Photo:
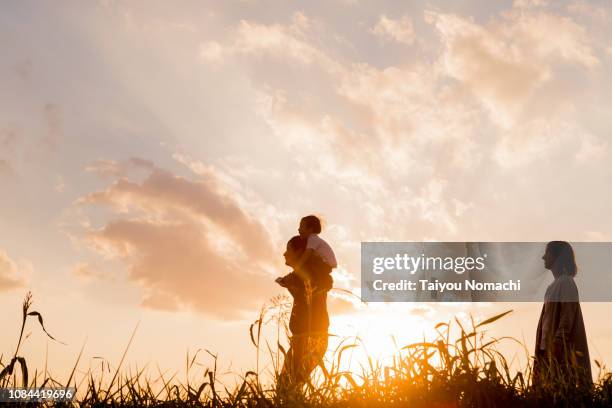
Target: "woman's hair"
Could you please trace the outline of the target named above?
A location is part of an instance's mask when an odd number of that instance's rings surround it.
[[[294,251],[299,254],[300,254],[306,249],[307,241],[300,236],[298,235],[293,237],[288,241],[287,245]]]
[[[547,244],[546,250],[552,258],[552,262],[553,268],[561,274],[568,275],[574,277],[577,273],[577,267],[573,249],[569,243],[564,241],[552,241]]]
[[[316,235],[317,234],[321,233],[322,228],[321,227],[321,222],[319,218],[317,216],[313,215],[309,215],[302,218],[301,221],[304,225],[310,227],[313,231]]]

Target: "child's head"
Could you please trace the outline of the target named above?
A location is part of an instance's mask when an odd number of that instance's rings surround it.
[[[313,233],[318,235],[321,231],[321,221],[317,216],[313,215],[308,215],[301,219],[298,231],[301,237],[306,237]]]

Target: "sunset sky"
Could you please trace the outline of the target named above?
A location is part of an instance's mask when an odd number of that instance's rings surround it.
[[[224,367],[241,373],[255,364],[247,329],[263,303],[283,291],[272,280],[289,271],[281,259],[286,240],[296,234],[300,216],[315,212],[325,220],[323,236],[334,248],[340,267],[334,271],[335,286],[359,293],[360,241],[547,241],[612,241],[610,134],[612,127],[612,10],[606,1],[449,1],[403,2],[352,0],[289,2],[256,1],[107,2],[7,2],[0,13],[0,186],[3,194],[0,203],[0,353],[12,354],[19,333],[21,301],[29,288],[50,332],[67,345],[50,342],[35,325],[21,354],[41,363],[48,345],[50,371],[66,378],[85,339],[84,369],[95,355],[117,362],[137,322],[141,322],[128,358],[129,362],[158,362],[161,368],[182,369],[186,350],[202,348],[217,352]],[[363,305],[354,298],[331,294],[332,333],[362,336],[375,354],[383,354],[391,334],[407,342],[456,313],[486,316],[512,307],[517,311],[495,327],[496,333],[522,338],[531,350],[541,304],[489,305],[439,305],[427,304]],[[612,364],[612,327],[608,325],[611,304],[583,304],[592,357]]]

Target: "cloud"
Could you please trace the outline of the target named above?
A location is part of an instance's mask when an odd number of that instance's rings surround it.
[[[256,109],[284,147],[296,155],[298,164],[315,161],[317,166],[302,173],[299,180],[329,178],[339,179],[342,186],[380,192],[405,180],[411,195],[426,191],[422,180],[432,176],[442,180],[455,178],[458,171],[472,171],[491,158],[503,167],[512,160],[501,159],[510,151],[527,153],[520,165],[531,162],[539,150],[537,132],[529,132],[537,140],[519,136],[510,140],[527,123],[547,123],[554,135],[558,118],[572,121],[576,75],[591,75],[600,64],[590,31],[571,17],[559,14],[548,8],[545,1],[517,1],[512,8],[504,10],[481,22],[469,16],[426,10],[425,18],[437,31],[440,46],[431,48],[432,55],[409,56],[398,65],[378,69],[365,47],[361,50],[366,57],[352,63],[342,51],[331,47],[335,34],[324,27],[323,20],[296,11],[286,23],[263,23],[252,18],[241,20],[231,28],[226,39],[202,43],[200,50],[211,60],[234,58],[231,62],[240,64],[259,86]],[[414,40],[414,30],[409,15],[395,19],[382,14],[369,31],[382,38],[407,44]],[[295,66],[295,61],[321,71],[289,69],[289,78],[276,79],[278,67]],[[595,150],[585,143],[585,154],[595,154]],[[466,204],[470,201],[449,196]],[[313,81],[316,86],[306,90]]]
[[[332,291],[328,297],[328,308],[330,315],[337,316],[337,315],[348,314],[356,312],[359,310],[359,306],[360,301],[356,300],[352,297],[345,294]]]
[[[495,153],[495,157],[498,163],[505,167],[514,167],[527,164],[534,160],[546,157],[552,150],[556,150],[569,135],[567,124],[563,132],[560,132],[561,126],[552,126],[548,121],[539,119],[531,121],[514,127],[510,130],[502,134],[498,143],[498,148]]]
[[[94,280],[114,280],[114,276],[108,274],[98,268],[98,266],[89,263],[83,262],[79,262],[72,267],[72,273],[77,277],[85,281]]]
[[[213,62],[213,63],[222,61],[223,57],[223,52],[224,52],[223,48],[221,44],[215,41],[206,41],[200,45],[200,55],[202,59],[206,62]]]
[[[119,162],[112,160],[99,159],[94,161],[85,167],[86,171],[94,173],[102,177],[106,177],[115,178],[125,176],[130,170],[139,169],[150,170],[154,168],[154,165],[151,161],[135,157],[133,157],[123,162]]]
[[[408,16],[404,16],[397,20],[391,19],[384,15],[381,15],[376,25],[369,30],[382,39],[394,41],[408,45],[414,44],[415,34],[411,18]]]
[[[531,50],[535,56],[545,59],[556,59],[581,65],[587,68],[592,68],[599,65],[599,60],[595,55],[587,29],[568,17],[540,12],[531,14],[518,14],[510,19],[507,29],[506,35],[516,39],[527,50]]]
[[[445,47],[445,51],[440,60],[441,65],[447,74],[464,84],[478,97],[494,118],[503,123],[509,123],[520,110],[539,84],[548,79],[550,75],[547,67],[539,65],[513,50],[511,45],[481,26],[458,16],[441,14],[435,16],[433,20]]]
[[[457,206],[471,209],[469,200],[455,196],[453,189],[444,189],[435,203],[427,181],[432,178],[441,182],[459,176],[457,170],[467,170],[477,166],[482,156],[474,139],[474,126],[478,123],[480,110],[473,100],[451,87],[441,85],[443,78],[439,71],[424,63],[380,69],[365,63],[342,62],[325,53],[323,68],[329,64],[336,69],[327,71],[326,88],[334,90],[332,109],[321,107],[306,108],[300,97],[305,90],[298,92],[266,86],[260,89],[258,112],[283,145],[289,150],[297,163],[306,164],[295,178],[309,189],[327,189],[327,182],[334,186],[334,199],[343,199],[343,193],[349,193],[351,210],[340,217],[359,212],[360,230],[388,231],[396,237],[408,232],[415,239],[426,231],[435,236],[439,231],[447,236],[457,233]],[[350,271],[356,271],[357,265],[346,265]]]
[[[516,8],[533,8],[542,7],[546,6],[549,2],[549,0],[515,0],[513,3],[513,7]]]
[[[323,52],[311,44],[306,40],[301,26],[293,24],[289,26],[279,25],[281,24],[268,25],[242,20],[239,24],[237,31],[237,36],[233,47],[236,52],[245,53],[269,53],[287,56],[307,64],[318,63],[327,66],[333,66],[334,64]]]
[[[555,79],[555,71],[563,64],[572,64],[582,68],[591,69],[599,65],[586,29],[568,17],[539,11],[512,9],[485,24],[474,23],[473,19],[430,11],[426,12],[425,19],[436,27],[445,50],[440,57],[440,64],[446,74],[464,84],[484,105],[498,124],[507,127],[512,125],[524,111],[533,96],[545,83]]]
[[[576,154],[576,158],[579,162],[590,163],[598,162],[608,156],[609,152],[609,143],[601,138],[599,138],[592,134],[587,133],[585,134],[581,134],[580,141],[580,146]]]
[[[260,56],[264,55],[290,59],[304,64],[320,66],[328,71],[334,72],[340,69],[340,65],[323,50],[312,44],[312,32],[317,23],[303,13],[297,12],[293,14],[291,24],[263,24],[255,21],[245,20],[240,20],[233,33],[231,40],[224,44],[214,41],[206,41],[200,44],[200,56],[203,61],[217,63],[227,57],[244,55],[249,56]]]
[[[0,249],[0,291],[5,291],[25,286],[24,268],[19,266],[16,262],[9,257],[6,252]]]
[[[592,3],[583,0],[570,3],[566,8],[569,13],[580,16],[584,16],[589,18],[595,21],[603,22],[607,21],[609,14],[606,8]]]
[[[175,297],[169,295],[165,292],[154,291],[147,294],[143,300],[142,299],[141,305],[148,308],[160,311],[173,312],[179,311],[179,307]]]
[[[222,190],[223,186],[219,184],[219,177],[211,173],[207,179],[194,181],[175,175],[163,169],[153,168],[148,177],[141,183],[132,182],[126,178],[121,178],[115,181],[108,190],[91,193],[80,199],[81,203],[114,205],[118,208],[126,209],[135,208],[165,218],[166,213],[178,212],[190,217],[201,218],[211,222],[233,241],[237,242],[248,254],[258,260],[270,259],[272,252],[268,235],[264,226],[260,224],[242,209],[235,199]]]
[[[240,318],[242,312],[256,309],[273,292],[272,278],[257,267],[257,263],[248,259],[244,261],[233,260],[230,253],[221,255],[212,241],[215,237],[208,236],[206,229],[196,223],[185,220],[169,223],[128,220],[118,220],[111,222],[101,229],[88,232],[86,239],[92,247],[102,252],[112,253],[126,264],[130,280],[136,282],[144,288],[145,294],[142,304],[150,307],[154,306],[166,310],[182,307],[190,307],[199,312],[218,318]],[[163,306],[159,305],[163,298]]]
[[[422,58],[399,65],[380,68],[365,62],[350,62],[320,48],[310,54],[324,53],[320,67],[334,66],[323,79],[322,88],[334,90],[318,107],[309,105],[310,100],[321,100],[321,95],[298,82],[283,87],[261,86],[258,112],[300,167],[295,176],[305,191],[325,191],[327,198],[344,210],[334,212],[333,219],[341,225],[354,225],[356,218],[359,228],[350,228],[349,241],[365,235],[370,239],[464,239],[468,236],[478,237],[485,230],[498,237],[534,233],[521,226],[509,228],[505,220],[485,221],[496,217],[506,204],[520,199],[534,221],[540,215],[529,209],[536,186],[521,184],[522,179],[535,180],[554,171],[556,162],[586,165],[585,157],[604,158],[608,147],[598,136],[587,137],[578,107],[583,96],[572,84],[593,79],[598,59],[584,28],[570,18],[545,12],[539,6],[525,10],[507,9],[482,24],[469,17],[431,12],[425,16],[439,34],[440,44],[430,63]],[[561,29],[564,44],[554,40],[548,45],[542,33]],[[346,269],[353,273],[359,269],[347,259]],[[316,42],[301,38],[308,46],[316,48]],[[348,250],[342,258],[350,259]]]
[[[129,279],[143,288],[145,295],[142,305],[171,311],[184,306],[215,317],[238,318],[243,311],[256,308],[272,294],[273,287],[270,273],[280,257],[276,252],[269,233],[265,226],[242,206],[239,199],[222,183],[222,177],[211,171],[193,180],[173,174],[146,161],[130,159],[130,163],[150,166],[148,176],[141,182],[132,182],[127,175],[121,176],[106,189],[88,194],[77,201],[81,205],[101,205],[116,209],[116,217],[100,228],[88,228],[82,238],[91,248],[108,257],[120,259],[126,266]],[[130,167],[125,163],[117,163],[112,169]]]

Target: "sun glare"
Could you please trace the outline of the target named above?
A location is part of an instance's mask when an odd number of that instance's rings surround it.
[[[386,312],[376,311],[367,311],[356,314],[350,314],[339,316],[332,320],[330,331],[332,335],[328,352],[337,358],[337,352],[345,346],[354,344],[356,346],[347,348],[341,362],[341,369],[358,374],[373,362],[383,365],[389,364],[402,347],[415,342],[422,341],[424,337],[428,338],[436,334],[432,324],[423,317],[411,312],[410,308],[402,310],[392,307],[385,307]]]

